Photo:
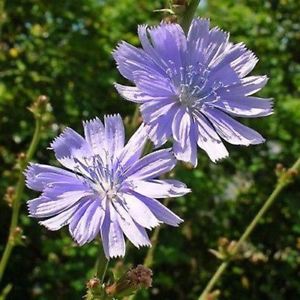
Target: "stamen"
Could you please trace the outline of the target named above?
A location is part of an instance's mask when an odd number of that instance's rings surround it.
[[[179,102],[183,105],[189,108],[194,109],[200,109],[202,105],[208,102],[215,101],[217,98],[216,90],[223,85],[219,82],[214,82],[212,87],[208,87],[209,78],[210,71],[207,66],[201,63],[196,64],[198,65],[191,65],[184,67],[180,67],[180,82],[176,84],[177,88],[177,93]],[[171,75],[170,77],[175,85],[176,81],[174,79],[172,70],[168,68],[167,73]]]
[[[108,155],[107,151],[106,154],[105,163],[103,160],[98,154],[90,158],[86,157],[81,159],[74,159],[77,165],[75,168],[77,170],[76,174],[80,180],[86,183],[93,190],[102,197],[106,196],[110,201],[114,201],[118,194],[121,188],[124,176],[123,175],[121,163],[119,161],[115,161],[113,157]]]

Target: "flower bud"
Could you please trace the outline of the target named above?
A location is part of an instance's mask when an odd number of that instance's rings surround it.
[[[15,246],[18,245],[24,245],[25,237],[23,234],[23,229],[21,227],[17,226],[11,233],[9,238],[9,242]]]
[[[12,207],[14,197],[15,193],[15,188],[11,186],[10,185],[7,189],[5,194],[4,197],[5,202],[7,203],[9,207]]]
[[[152,271],[142,265],[138,265],[137,267],[128,271],[116,282],[110,286],[106,287],[106,292],[109,296],[118,297],[125,297],[130,295],[136,292],[140,289],[144,288],[148,288],[152,286]]]
[[[40,95],[29,108],[29,110],[33,113],[35,117],[39,117],[45,113],[47,109],[47,105],[49,101],[48,97],[44,95]]]
[[[96,277],[94,277],[89,280],[86,285],[88,291],[87,294],[87,299],[103,299],[104,297],[104,292],[103,287],[100,280]]]

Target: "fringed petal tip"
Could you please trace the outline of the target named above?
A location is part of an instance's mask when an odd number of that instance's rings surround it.
[[[82,122],[83,126],[87,126],[94,123],[98,123],[98,122],[102,123],[100,119],[97,117],[95,117],[89,120],[83,120]]]
[[[65,127],[63,131],[56,137],[53,140],[50,144],[50,149],[52,150],[54,149],[56,144],[61,141],[62,138],[66,135],[71,132],[74,132],[72,131],[74,130],[69,127]]]
[[[223,161],[229,157],[229,154],[228,151],[226,155],[214,157],[210,156],[209,157],[212,162],[216,164],[222,161]]]
[[[138,248],[139,249],[143,247],[147,247],[151,248],[152,246],[151,242],[150,241],[148,242],[141,243],[137,245],[135,245],[137,249]]]
[[[181,218],[179,218],[178,223],[174,225],[171,226],[175,227],[179,227],[180,225],[181,224],[185,221]]]

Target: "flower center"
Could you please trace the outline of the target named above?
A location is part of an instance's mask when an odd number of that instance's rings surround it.
[[[178,97],[181,104],[187,107],[193,107],[197,100],[198,99],[197,94],[197,89],[189,86],[186,84],[182,84],[180,86],[180,90],[179,95]]]
[[[115,200],[118,194],[122,184],[123,178],[122,173],[122,169],[118,162],[114,162],[113,159],[105,160],[105,163],[100,157],[96,156],[85,161],[85,165],[81,164],[80,168],[81,167],[84,171],[82,174],[86,183],[90,186],[93,191],[101,197],[106,197],[111,201]]]
[[[208,85],[208,81],[209,71],[206,65],[199,63],[197,64],[178,68],[174,67],[170,67],[166,72],[176,90],[177,99],[181,105],[190,108],[200,108],[203,104],[211,99],[210,94],[211,92],[207,85]],[[170,66],[175,66],[175,65],[170,62]]]

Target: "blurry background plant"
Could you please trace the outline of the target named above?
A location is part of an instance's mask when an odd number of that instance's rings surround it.
[[[271,79],[260,95],[275,98],[275,115],[255,121],[255,128],[267,138],[266,144],[250,148],[232,147],[228,145],[231,156],[217,165],[210,162],[204,153],[200,153],[199,166],[194,170],[179,168],[176,176],[193,189],[193,193],[170,203],[171,208],[187,221],[178,229],[162,228],[160,237],[164,242],[158,245],[154,255],[153,276],[153,288],[138,295],[138,299],[170,299],[183,300],[196,299],[218,264],[218,259],[208,250],[222,247],[227,251],[228,245],[220,244],[220,238],[225,236],[230,240],[236,240],[272,190],[276,180],[275,168],[278,161],[288,166],[300,155],[300,2],[295,0],[247,0],[233,1],[202,0],[198,15],[211,18],[213,24],[231,32],[231,39],[236,42],[243,42],[261,58],[255,70],[255,74],[267,74]],[[163,16],[152,11],[167,6],[166,1],[100,0],[56,1],[34,0],[6,1],[1,16],[0,59],[0,194],[4,200],[0,202],[0,248],[1,254],[6,241],[11,209],[4,197],[15,184],[17,172],[14,168],[15,158],[30,142],[33,128],[31,116],[26,109],[39,94],[46,94],[50,98],[55,119],[42,136],[43,142],[35,158],[41,163],[52,163],[53,157],[46,148],[52,139],[66,125],[81,131],[81,120],[117,111],[125,118],[133,113],[135,106],[119,98],[112,85],[114,81],[121,81],[111,56],[111,51],[121,39],[137,45],[136,26],[141,23],[157,24]],[[295,300],[300,296],[299,272],[300,262],[300,201],[299,179],[284,192],[261,223],[246,246],[249,254],[233,263],[217,287],[222,293],[221,299],[240,300],[252,299]],[[20,225],[27,238],[24,245],[16,248],[7,270],[1,290],[9,283],[13,282],[13,287],[7,299],[77,299],[84,294],[85,287],[83,283],[92,276],[92,268],[98,251],[96,244],[79,248],[75,246],[66,231],[49,232],[27,217],[25,204],[23,205]],[[127,270],[129,262],[135,264],[142,263],[146,250],[139,251],[131,248],[123,264],[118,265],[118,270]],[[22,201],[32,198],[28,191]]]

